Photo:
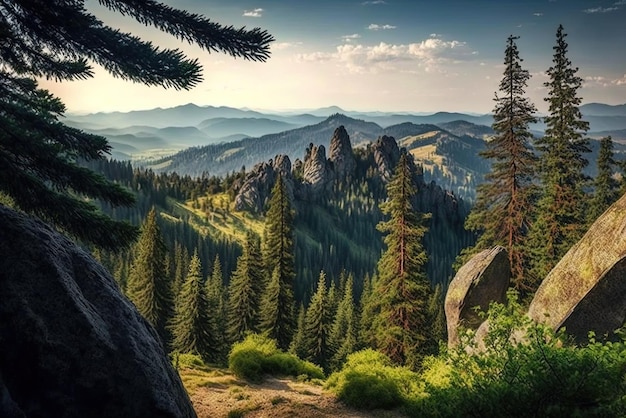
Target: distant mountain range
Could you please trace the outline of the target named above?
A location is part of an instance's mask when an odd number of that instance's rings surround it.
[[[302,158],[301,152],[310,143],[328,146],[332,131],[340,125],[344,125],[355,147],[363,146],[381,135],[391,135],[421,158],[435,153],[447,159],[436,158],[430,167],[433,171],[433,177],[445,187],[443,180],[447,178],[449,188],[453,190],[463,183],[472,183],[481,177],[483,169],[478,167],[479,161],[474,157],[482,146],[482,141],[492,135],[492,115],[443,112],[424,114],[346,111],[336,106],[311,110],[304,113],[285,112],[267,113],[251,110],[226,107],[188,105],[129,112],[98,113],[85,115],[67,115],[65,122],[72,126],[107,137],[112,147],[112,157],[121,160],[132,159],[157,170],[174,170],[182,174],[199,174],[204,172],[219,175],[246,167],[250,168],[258,162],[265,161],[279,154],[289,155],[291,159]],[[581,105],[582,113],[591,126],[589,136],[596,139],[610,134],[618,145],[626,144],[626,104],[614,106],[597,103]],[[542,121],[530,127],[536,136],[541,136],[545,127]],[[440,169],[442,164],[457,170],[452,173]],[[464,157],[468,158],[465,164],[460,163]]]

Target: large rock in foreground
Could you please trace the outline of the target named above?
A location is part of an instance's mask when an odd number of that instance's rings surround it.
[[[85,252],[70,241],[39,222],[0,206],[0,417],[195,417],[193,408],[177,374],[171,366],[155,331],[138,313],[132,305],[119,291],[112,277]]]
[[[583,342],[587,337],[589,331],[594,331],[598,336],[619,329],[625,322],[626,314],[626,194],[596,220],[581,240],[572,247],[542,282],[531,303],[528,314],[534,320],[543,322],[555,329],[565,327],[568,333]]]
[[[477,329],[483,321],[474,308],[479,307],[481,311],[486,312],[491,302],[505,303],[507,290],[510,282],[511,274],[507,250],[499,246],[481,252],[472,257],[469,261],[460,268],[449,286],[445,301],[445,309],[448,333],[448,345],[452,347],[458,345],[459,341],[458,329],[462,326],[467,329]]]

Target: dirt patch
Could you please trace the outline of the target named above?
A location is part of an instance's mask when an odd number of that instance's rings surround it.
[[[288,378],[267,377],[262,383],[256,384],[245,382],[227,373],[207,373],[204,379],[200,379],[197,372],[193,374],[193,379],[188,378],[188,372],[182,370],[181,375],[189,391],[194,407],[199,418],[219,418],[223,417],[234,418],[240,417],[253,418],[274,418],[291,417],[312,418],[316,417],[379,418],[401,418],[405,416],[395,411],[361,411],[346,407],[333,395],[323,390],[320,385],[308,382],[301,382]]]

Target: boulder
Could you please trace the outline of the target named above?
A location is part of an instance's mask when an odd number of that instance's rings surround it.
[[[481,311],[486,312],[491,302],[506,303],[506,293],[509,286],[511,274],[508,256],[505,248],[498,246],[491,249],[485,250],[472,257],[466,264],[461,267],[450,284],[445,299],[445,309],[448,333],[448,346],[453,347],[459,343],[458,330],[461,326],[468,329],[477,329],[483,321],[474,308],[479,307]]]
[[[195,417],[194,410],[178,375],[172,366],[156,332],[121,293],[111,275],[85,251],[43,223],[0,205],[0,364],[0,416],[37,418],[60,417]]]
[[[586,340],[589,331],[594,331],[598,336],[611,332],[621,327],[626,319],[626,246],[626,194],[596,220],[582,239],[571,248],[547,276],[538,289],[529,307],[529,316],[550,326],[554,329],[565,327],[567,332],[580,341]]]
[[[245,181],[239,190],[235,198],[235,210],[240,211],[244,210],[256,213],[261,213],[264,209],[270,197],[278,175],[279,173],[285,182],[288,194],[293,203],[294,183],[291,171],[292,167],[289,157],[285,155],[278,155],[272,160],[256,164],[248,174]]]

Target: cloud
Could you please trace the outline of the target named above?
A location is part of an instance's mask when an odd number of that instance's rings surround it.
[[[362,37],[358,34],[355,33],[350,35],[345,35],[340,38],[346,42],[349,42]]]
[[[540,17],[544,15],[544,14],[540,12],[535,12],[537,13],[533,13],[533,16]]]
[[[444,71],[440,68],[442,64],[452,64],[473,59],[479,53],[470,49],[466,42],[454,40],[448,41],[437,38],[429,38],[420,42],[405,44],[393,44],[382,42],[376,45],[365,45],[349,43],[338,46],[334,52],[315,52],[307,54],[300,54],[296,56],[296,60],[302,62],[332,62],[352,73],[377,73],[385,71],[401,71],[409,69],[421,68],[427,71]]]
[[[603,13],[607,13],[618,10],[620,8],[618,7],[597,7],[593,8],[590,8],[583,10],[584,13],[591,14]]]
[[[612,79],[602,76],[585,76],[584,79],[586,84],[604,87],[617,86],[626,86],[626,73],[621,77],[616,79]]]
[[[380,5],[387,4],[387,2],[383,0],[375,0],[371,1],[365,1],[360,4],[364,5]]]
[[[262,17],[264,10],[265,9],[259,8],[255,8],[257,9],[249,10],[245,10],[242,16],[247,17]]]
[[[302,42],[273,42],[270,47],[273,50],[283,50],[294,47],[302,45]]]
[[[375,30],[373,31],[384,30],[388,30],[395,29],[398,27],[391,25],[386,24],[384,25],[374,24],[370,24],[368,27],[369,30]]]
[[[620,0],[616,2],[612,5],[616,6],[619,6],[626,5],[626,0]]]

